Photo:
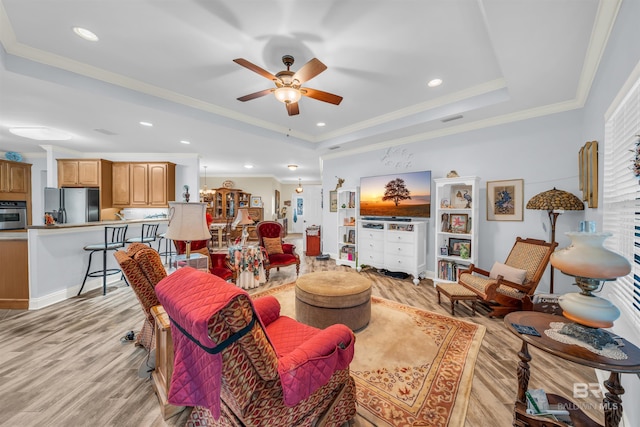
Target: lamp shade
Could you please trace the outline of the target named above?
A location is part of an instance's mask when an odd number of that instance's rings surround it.
[[[233,223],[234,226],[243,225],[241,226],[248,225],[253,225],[254,223],[249,214],[247,209],[242,208],[238,210],[238,213]]]
[[[584,210],[584,203],[578,197],[571,193],[561,190],[559,190],[554,187],[553,189],[540,193],[529,200],[526,206],[527,209],[547,210]]]
[[[618,277],[627,275],[631,270],[631,265],[626,258],[603,247],[604,240],[613,234],[604,232],[599,233],[591,232],[567,232],[566,235],[571,238],[572,244],[566,248],[560,249],[552,254],[550,261],[553,266],[568,275],[601,280],[613,280]]]
[[[206,203],[191,203],[169,202],[169,222],[166,234],[166,238],[172,240],[194,241],[211,239],[211,235],[206,222]]]

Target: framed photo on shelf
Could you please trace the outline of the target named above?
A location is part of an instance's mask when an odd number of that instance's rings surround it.
[[[455,233],[467,233],[468,229],[468,214],[453,214],[453,212],[450,216],[450,232]]]
[[[460,209],[470,209],[472,206],[472,186],[468,185],[455,185],[451,187],[450,207]]]
[[[449,245],[448,249],[449,255],[454,256],[462,256],[465,250],[467,254],[467,258],[470,253],[471,249],[471,239],[465,239],[449,238]]]
[[[332,190],[331,192],[330,190],[330,201],[329,199],[330,212],[337,212],[337,192],[336,190]]]
[[[261,196],[251,196],[251,207],[262,207],[262,205]]]
[[[524,205],[523,196],[524,179],[512,179],[514,180],[492,181],[487,181],[487,221],[523,221],[523,209]]]

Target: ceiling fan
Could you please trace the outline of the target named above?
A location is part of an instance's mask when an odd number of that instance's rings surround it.
[[[319,60],[314,58],[309,61],[295,73],[289,69],[294,62],[293,56],[289,55],[284,55],[282,60],[287,69],[279,72],[275,75],[252,63],[242,58],[232,60],[242,66],[274,82],[276,87],[264,90],[243,96],[237,99],[243,102],[264,96],[273,93],[278,100],[285,103],[288,114],[291,116],[299,114],[299,109],[298,102],[302,95],[321,101],[339,105],[343,98],[337,95],[314,89],[301,87],[302,84],[310,80],[328,68]]]

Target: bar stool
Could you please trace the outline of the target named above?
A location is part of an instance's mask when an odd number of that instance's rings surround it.
[[[152,247],[151,243],[156,241],[157,236],[157,232],[159,225],[158,223],[152,224],[148,224],[142,223],[141,237],[132,237],[126,240],[126,243],[145,243]]]
[[[157,250],[160,256],[165,256],[165,266],[168,262],[168,257],[173,255],[177,255],[177,252],[173,250],[174,245],[170,239],[166,239],[166,232],[157,234],[158,244],[158,248]],[[165,244],[165,250],[161,252],[161,248],[163,241]]]
[[[103,295],[106,295],[106,276],[109,275],[121,273],[121,269],[107,269],[107,252],[111,250],[116,250],[125,246],[125,241],[128,225],[122,226],[106,226],[104,230],[104,241],[101,243],[87,245],[83,249],[90,252],[90,256],[87,270],[81,287],[78,293],[80,296],[88,277],[103,277]],[[101,270],[97,270],[90,272],[92,257],[93,253],[103,251],[103,266]]]

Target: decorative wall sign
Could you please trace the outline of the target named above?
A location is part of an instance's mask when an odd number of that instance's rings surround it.
[[[598,208],[598,145],[597,141],[592,141],[586,143],[579,151],[579,187],[583,195],[582,200],[587,202],[587,206],[590,208]]]
[[[487,221],[523,221],[523,191],[524,181],[521,179],[512,179],[514,180],[494,181],[487,182]]]

